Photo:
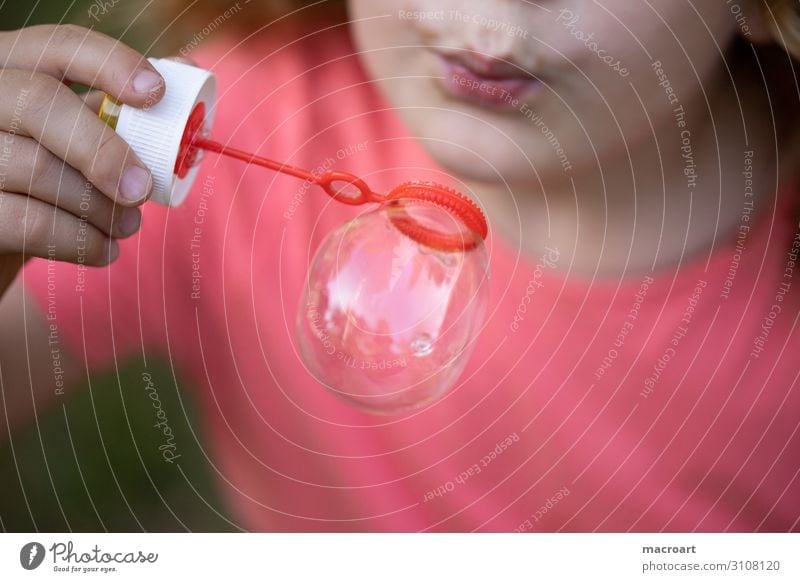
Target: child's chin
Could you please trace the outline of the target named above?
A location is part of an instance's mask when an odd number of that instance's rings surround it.
[[[533,175],[530,167],[518,162],[519,152],[515,156],[502,154],[502,148],[486,148],[476,145],[470,151],[466,151],[461,147],[442,142],[422,140],[428,152],[434,160],[457,179],[496,184],[530,182]]]
[[[405,109],[403,113],[409,129],[435,161],[456,178],[495,184],[512,184],[529,183],[536,180],[531,160],[536,160],[536,172],[549,174],[552,157],[552,149],[544,139],[530,140],[531,133],[526,125],[520,130],[518,120],[471,118],[456,110],[437,110],[435,114]]]

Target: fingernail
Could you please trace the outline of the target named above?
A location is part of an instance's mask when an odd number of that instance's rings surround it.
[[[163,80],[161,76],[154,72],[146,69],[142,69],[134,77],[132,83],[133,88],[136,92],[145,94],[153,92],[163,84]]]
[[[117,241],[110,239],[107,243],[106,255],[105,256],[108,263],[109,264],[113,263],[119,256],[119,245]]]
[[[141,212],[135,208],[125,208],[121,210],[119,219],[117,224],[117,228],[120,234],[125,237],[130,236],[137,232],[139,230],[141,223]]]
[[[138,166],[130,166],[123,173],[120,184],[120,194],[123,199],[129,202],[136,202],[144,199],[150,191],[151,185],[151,174],[146,170]]]

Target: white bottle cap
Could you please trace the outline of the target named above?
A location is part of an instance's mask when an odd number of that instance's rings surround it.
[[[150,58],[150,62],[164,78],[166,86],[165,94],[158,103],[140,109],[128,106],[121,107],[115,130],[123,138],[152,173],[154,188],[151,200],[164,205],[177,206],[183,202],[197,174],[198,166],[191,168],[184,178],[179,178],[175,172],[182,137],[191,113],[199,103],[205,103],[205,117],[204,128],[210,131],[216,99],[216,80],[214,75],[208,71],[171,60]]]

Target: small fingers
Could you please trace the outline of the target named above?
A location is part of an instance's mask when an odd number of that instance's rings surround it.
[[[103,101],[106,94],[102,91],[98,90],[92,90],[94,91],[89,91],[82,96],[83,103],[87,108],[96,113],[99,112],[101,106]]]
[[[27,257],[32,256],[71,262],[91,266],[103,266],[111,263],[117,258],[119,251],[118,243],[107,237],[98,229],[68,212],[36,199],[24,195],[0,192],[0,254],[9,254],[22,253]]]
[[[41,25],[28,27],[0,36],[0,54],[5,55],[4,68],[34,71],[48,75],[60,81],[71,81],[94,87],[112,95],[122,102],[138,107],[158,101],[163,95],[165,81],[143,55],[119,41],[98,32],[72,24],[61,25]]]
[[[0,140],[13,154],[13,162],[5,174],[3,189],[10,192],[26,193],[42,201],[63,209],[80,218],[87,221],[105,234],[118,238],[130,237],[138,230],[141,220],[141,212],[135,208],[118,207],[108,198],[91,185],[81,173],[66,164],[31,138],[0,132]]]
[[[0,129],[30,136],[54,154],[78,170],[103,193],[119,204],[129,206],[138,205],[145,201],[152,191],[152,176],[125,141],[92,111],[85,107],[81,98],[63,84],[48,76],[26,71],[5,69],[0,71],[0,83],[14,89],[0,95]]]

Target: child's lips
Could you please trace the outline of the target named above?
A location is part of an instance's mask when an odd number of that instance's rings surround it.
[[[477,104],[499,109],[518,109],[529,94],[540,86],[541,82],[505,62],[482,59],[473,63],[467,63],[456,57],[445,55],[438,55],[443,71],[442,86],[448,93],[458,98]]]

